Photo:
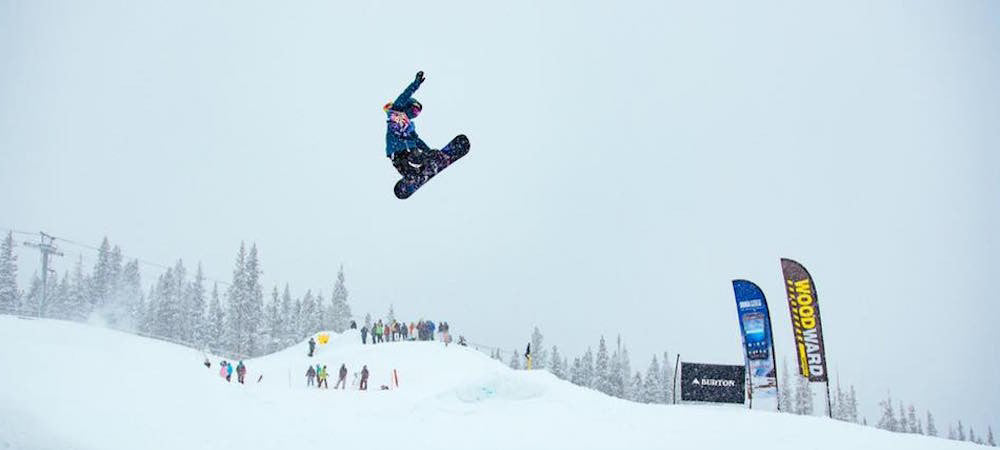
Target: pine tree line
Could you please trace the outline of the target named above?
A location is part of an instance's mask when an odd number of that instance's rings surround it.
[[[97,251],[97,262],[89,271],[84,266],[82,257],[78,258],[71,272],[49,277],[46,299],[42,299],[42,282],[38,274],[34,275],[27,292],[21,292],[17,285],[17,263],[11,232],[0,244],[0,313],[14,313],[82,322],[102,323],[111,328],[159,338],[218,353],[248,357],[274,352],[299,342],[319,330],[345,331],[350,325],[351,315],[343,267],[339,271],[330,297],[307,291],[303,297],[294,298],[287,283],[281,292],[275,286],[266,301],[261,283],[262,268],[256,245],[252,244],[249,249],[242,242],[236,258],[232,281],[221,295],[217,282],[208,292],[203,268],[199,263],[192,276],[181,259],[158,276],[147,292],[143,290],[138,259],[125,261],[122,250],[105,238]]]
[[[641,403],[656,403],[663,404],[672,403],[673,393],[673,367],[670,363],[668,354],[664,351],[662,364],[654,354],[646,371],[632,371],[629,353],[620,336],[617,337],[614,349],[609,349],[604,336],[599,339],[596,355],[590,346],[581,356],[575,357],[571,364],[568,357],[561,354],[556,344],[547,350],[544,345],[544,338],[538,327],[535,327],[531,336],[532,370],[547,370],[557,377],[571,382],[580,386],[596,390],[611,396]],[[518,370],[523,367],[522,353],[515,349],[507,365]],[[499,360],[503,357],[497,349],[490,357]]]

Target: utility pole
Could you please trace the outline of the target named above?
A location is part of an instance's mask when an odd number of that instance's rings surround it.
[[[63,254],[53,245],[56,238],[43,232],[39,232],[40,236],[38,243],[25,241],[24,245],[38,249],[41,253],[42,269],[41,279],[42,283],[42,293],[41,300],[38,305],[38,317],[41,317],[43,308],[47,303],[47,296],[48,276],[50,271],[49,266],[49,259],[50,255],[63,256]]]

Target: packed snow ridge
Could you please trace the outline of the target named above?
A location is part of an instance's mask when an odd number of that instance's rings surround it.
[[[898,434],[826,419],[702,405],[647,405],[628,402],[575,386],[544,371],[516,371],[470,348],[433,342],[402,342],[362,346],[356,330],[334,335],[310,359],[306,342],[274,354],[246,361],[246,385],[219,377],[219,358],[209,355],[211,368],[203,366],[205,355],[197,350],[116,331],[68,322],[0,316],[0,449],[310,449],[314,448],[525,449],[768,449],[937,449],[972,448],[971,444],[916,435]],[[348,384],[355,384],[354,375],[366,364],[371,372],[368,391],[307,388],[305,371],[314,364],[326,365],[334,385],[341,364],[348,366]],[[392,380],[393,369],[398,375],[398,388]]]

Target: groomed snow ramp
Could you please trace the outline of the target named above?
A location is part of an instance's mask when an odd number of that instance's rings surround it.
[[[218,376],[218,357],[205,369],[201,352],[164,342],[75,323],[0,316],[0,449],[99,449],[103,450],[214,449],[410,448],[431,449],[737,449],[786,450],[819,449],[974,449],[972,444],[916,435],[898,434],[831,420],[720,407],[644,405],[627,402],[574,386],[543,371],[514,371],[469,348],[435,342],[390,343],[362,346],[356,330],[334,336],[309,359],[306,342],[265,357],[244,361],[249,370],[246,386],[227,382]],[[349,366],[348,383],[365,363],[372,372],[369,392],[332,390],[340,364]],[[309,364],[326,364],[331,375],[329,391],[305,387],[305,372]],[[380,385],[390,385],[392,368],[399,372],[399,389],[379,390]]]

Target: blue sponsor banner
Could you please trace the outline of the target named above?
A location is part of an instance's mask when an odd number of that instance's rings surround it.
[[[777,409],[777,382],[776,369],[771,322],[765,296],[757,285],[747,280],[732,280],[737,305],[740,328],[743,339],[745,360],[752,394],[751,400],[769,400],[765,402],[758,403],[757,407],[766,407],[763,403],[773,404],[773,409]]]

